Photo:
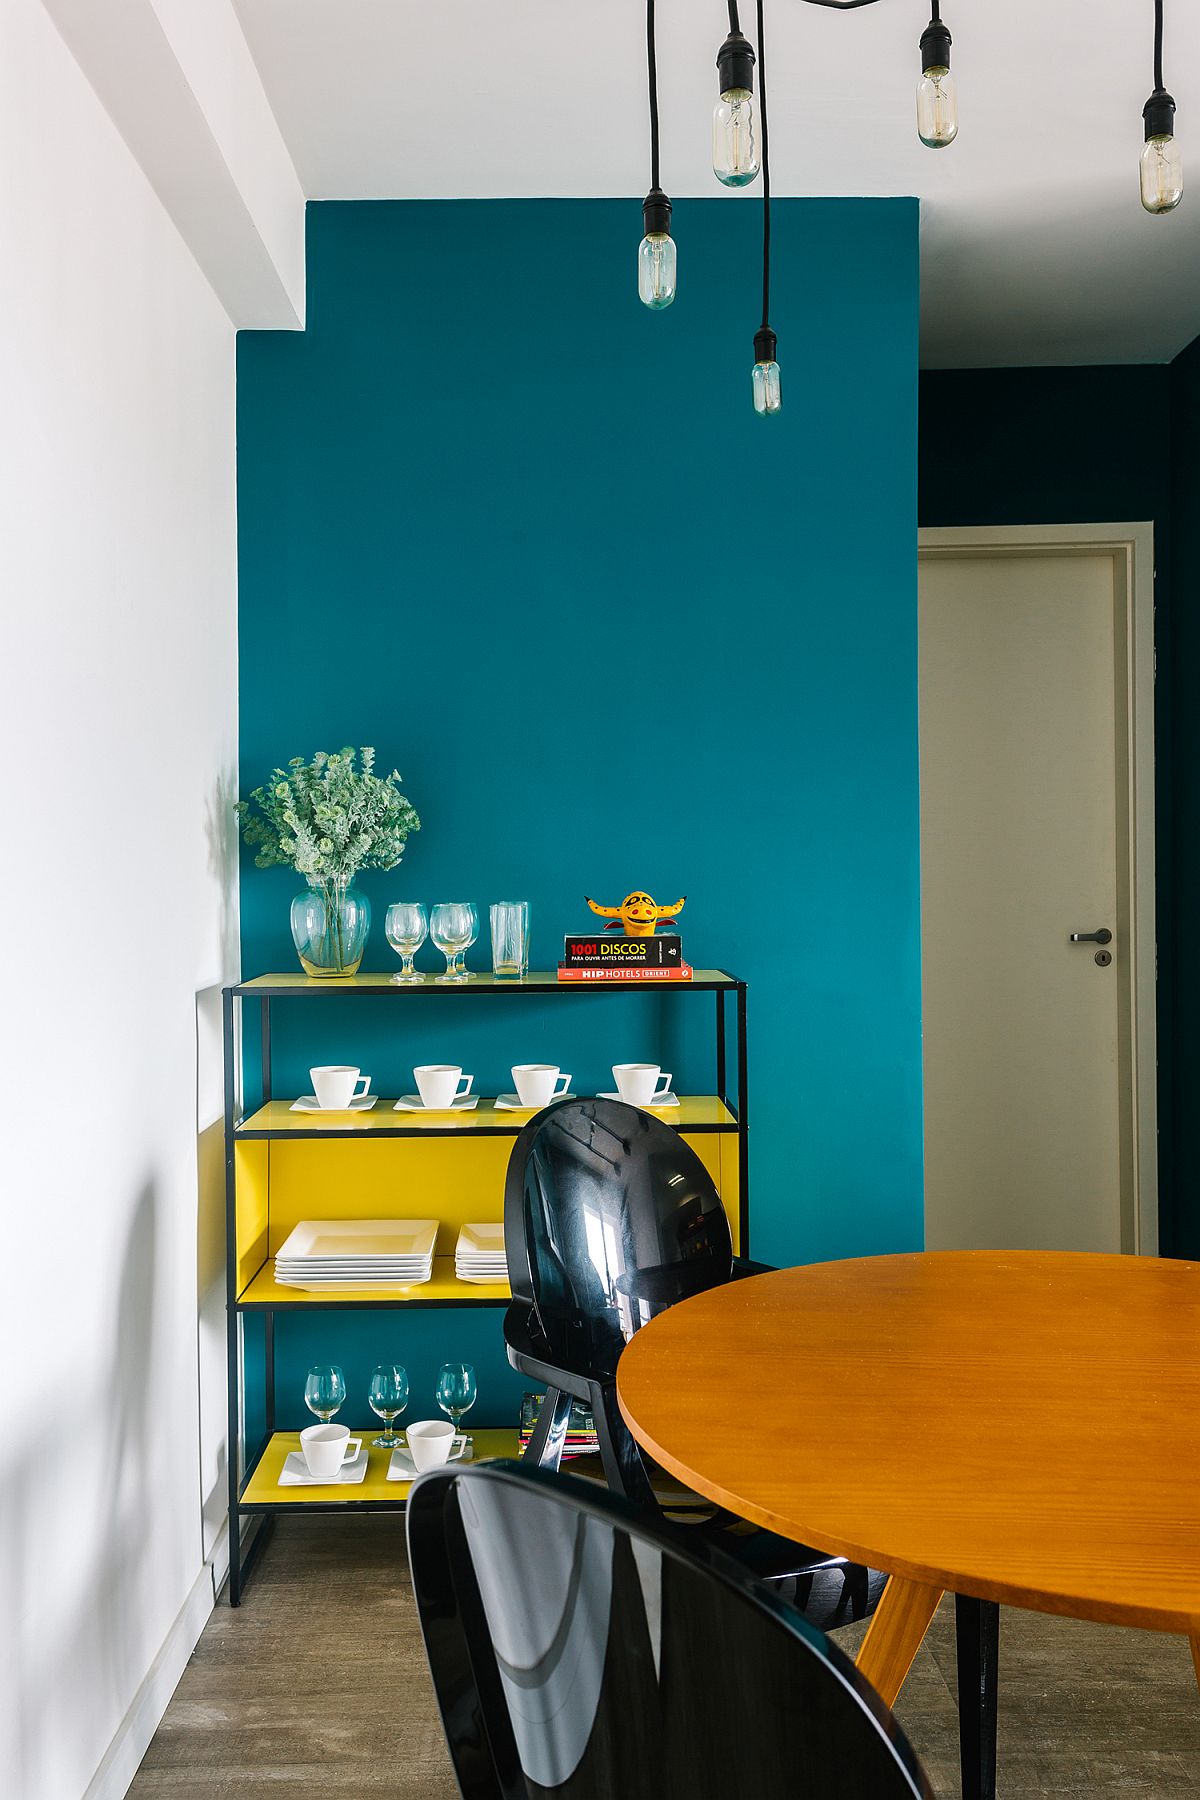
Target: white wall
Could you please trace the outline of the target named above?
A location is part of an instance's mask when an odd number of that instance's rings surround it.
[[[214,1277],[220,1166],[209,1131],[221,1107],[214,990],[235,971],[236,927],[231,818],[236,742],[234,327],[38,0],[0,0],[0,694],[4,763],[0,809],[0,1222],[0,1792],[14,1800],[78,1800],[109,1753],[99,1792],[122,1793],[140,1743],[111,1743],[140,1693],[150,1728],[212,1597],[202,1538],[201,1499],[221,1477],[218,1449],[199,1445],[197,1292]]]

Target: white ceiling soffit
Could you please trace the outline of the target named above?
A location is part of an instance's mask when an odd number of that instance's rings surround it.
[[[300,329],[304,320],[304,197],[229,0],[210,0],[202,9],[186,0],[44,0],[50,17],[237,328]]]
[[[1142,106],[1151,88],[1153,0],[942,0],[953,38],[962,129],[951,148],[929,152],[916,140],[914,92],[928,0],[886,0],[845,14],[791,0],[767,0],[767,39],[773,187],[788,195],[919,195],[922,205],[922,361],[933,367],[1168,360],[1200,331],[1200,15],[1196,0],[1166,0],[1166,83],[1174,94],[1189,190],[1175,214],[1147,216],[1137,198]],[[302,183],[309,198],[623,196],[638,201],[649,183],[642,0],[252,0],[236,0],[238,14]],[[725,0],[657,0],[663,184],[672,195],[724,195],[728,204],[754,204],[757,186],[733,195],[718,187],[708,166],[716,52],[727,26]],[[742,0],[742,28],[754,36],[754,4]],[[835,303],[838,271],[820,270]]]

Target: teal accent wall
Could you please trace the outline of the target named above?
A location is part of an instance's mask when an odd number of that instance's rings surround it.
[[[926,526],[1152,521],[1155,529],[1156,689],[1156,809],[1158,974],[1160,1238],[1164,1254],[1200,1255],[1200,1149],[1192,1121],[1200,1076],[1200,1010],[1186,958],[1175,956],[1175,920],[1195,911],[1200,888],[1200,865],[1185,821],[1196,816],[1194,792],[1200,785],[1200,736],[1192,724],[1191,692],[1200,644],[1194,642],[1200,610],[1189,596],[1200,580],[1200,537],[1191,522],[1192,498],[1200,489],[1200,368],[1194,348],[1170,365],[922,372],[920,379],[920,524]]]
[[[618,899],[635,884],[666,900],[689,895],[681,926],[691,960],[730,968],[749,980],[753,1252],[780,1263],[918,1247],[922,1237],[915,584],[918,209],[912,200],[779,201],[773,251],[785,413],[761,422],[749,403],[760,213],[753,202],[679,201],[680,300],[661,316],[637,304],[633,268],[641,221],[637,202],[326,203],[308,208],[308,329],[302,334],[242,334],[237,345],[242,791],[290,755],[366,741],[399,770],[424,822],[397,873],[364,882],[377,911],[366,962],[389,967],[381,915],[387,898],[529,898],[537,963],[553,963],[563,930],[586,924],[583,894]],[[518,1059],[560,1060],[585,1093],[607,1085],[611,1061],[654,1056],[696,1091],[711,1091],[711,999],[701,995],[601,1000],[586,994],[549,1003],[465,998],[373,1007],[333,1002],[275,1021],[283,1089],[316,1060],[355,1060],[394,1092],[420,1059],[462,1060],[494,1092]],[[486,1385],[481,1420],[510,1406],[496,1315],[386,1315],[374,1321],[280,1321],[281,1416],[307,1359],[338,1348],[354,1386],[386,1346],[431,1386],[433,1363],[466,1343]],[[244,971],[295,966],[286,914],[297,880],[246,861],[241,882]]]

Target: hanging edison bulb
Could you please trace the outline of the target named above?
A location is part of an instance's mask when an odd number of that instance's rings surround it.
[[[672,207],[670,200],[660,188],[653,188],[643,203],[644,235],[638,250],[638,292],[642,303],[651,309],[660,310],[671,304],[676,296],[676,246],[668,231]]]
[[[730,30],[718,55],[719,95],[713,114],[712,150],[714,175],[726,186],[740,187],[752,182],[759,172],[759,155],[753,95],[754,51],[740,30]]]
[[[755,361],[752,373],[752,387],[754,410],[760,416],[776,416],[781,410],[781,377],[779,364],[776,359],[777,343],[776,334],[768,327],[763,327],[754,335]]]
[[[1140,194],[1143,207],[1150,213],[1164,213],[1174,209],[1180,202],[1183,192],[1182,158],[1174,130],[1175,104],[1171,95],[1157,87],[1144,107],[1145,142],[1140,161]]]
[[[918,131],[921,141],[929,148],[946,147],[955,139],[958,129],[957,95],[955,79],[950,69],[951,34],[941,20],[935,4],[934,15],[920,40],[922,74],[916,93]]]

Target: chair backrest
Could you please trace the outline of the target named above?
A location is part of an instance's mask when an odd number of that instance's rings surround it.
[[[505,1207],[505,1243],[513,1298],[533,1308],[550,1353],[572,1367],[586,1367],[597,1375],[613,1375],[622,1345],[648,1319],[684,1297],[730,1280],[733,1256],[729,1222],[717,1192],[701,1161],[675,1130],[644,1112],[620,1102],[594,1099],[558,1103],[537,1115],[518,1136],[507,1169]]]
[[[716,1551],[685,1544],[623,1501],[583,1481],[514,1463],[436,1470],[413,1485],[406,1519],[412,1575],[434,1685],[460,1788],[466,1800],[720,1800],[741,1794],[763,1800],[931,1800],[932,1793],[895,1719],[850,1662],[819,1632]]]

